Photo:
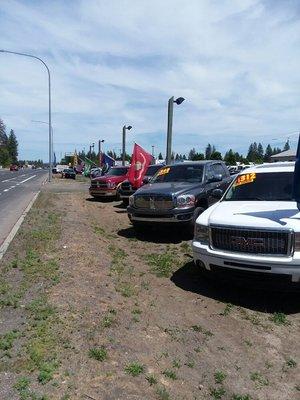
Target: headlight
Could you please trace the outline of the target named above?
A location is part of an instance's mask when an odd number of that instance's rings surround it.
[[[194,234],[194,240],[197,241],[198,241],[204,244],[208,244],[209,242],[209,230],[208,226],[202,225],[196,223],[195,225]]]
[[[295,232],[295,251],[300,251],[300,232]]]
[[[129,198],[129,204],[130,206],[134,206],[134,197],[132,194]]]
[[[177,208],[186,208],[193,207],[195,204],[195,196],[193,195],[188,194],[186,195],[181,195],[177,197]]]
[[[108,188],[113,189],[116,187],[116,183],[114,182],[108,182],[107,184]]]

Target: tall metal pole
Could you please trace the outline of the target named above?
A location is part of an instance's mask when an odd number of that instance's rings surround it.
[[[154,158],[154,147],[156,146],[152,145],[152,155]]]
[[[125,166],[125,160],[126,144],[126,127],[124,124],[122,134],[122,166]]]
[[[29,54],[16,52],[5,50],[1,49],[3,50],[0,50],[1,53],[6,53],[23,56],[33,58],[39,60],[45,67],[47,71],[48,75],[48,103],[49,123],[49,182],[51,182],[52,176],[52,135],[51,108],[51,80],[50,71],[46,63],[40,58],[36,56]]]
[[[172,135],[173,115],[174,96],[172,96],[168,101],[168,117],[167,134],[167,138],[166,157],[166,164],[170,164],[171,163]]]
[[[102,157],[101,144],[102,142],[103,144],[104,140],[100,140],[99,138],[98,145],[99,161],[99,167],[101,167],[102,163]]]

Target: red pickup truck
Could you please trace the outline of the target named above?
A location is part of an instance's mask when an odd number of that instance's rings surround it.
[[[129,168],[128,166],[122,166],[118,167],[114,167],[110,168],[108,172],[103,176],[97,177],[91,180],[91,184],[89,190],[90,195],[95,198],[100,197],[117,197],[117,189],[119,184],[126,180]]]

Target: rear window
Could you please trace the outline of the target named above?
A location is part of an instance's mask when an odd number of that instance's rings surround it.
[[[185,164],[178,166],[172,166],[162,167],[156,174],[153,178],[151,182],[153,183],[170,182],[187,182],[192,183],[201,182],[203,178],[203,165],[190,165]]]
[[[226,201],[254,201],[258,200],[267,201],[294,201],[293,196],[293,179],[294,175],[293,172],[265,173],[247,173],[245,170],[245,173],[238,176],[228,191],[224,199]]]

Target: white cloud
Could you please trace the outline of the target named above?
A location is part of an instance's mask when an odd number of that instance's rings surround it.
[[[0,47],[35,54],[45,59],[51,68],[53,85],[53,121],[57,152],[64,152],[105,137],[107,147],[119,147],[121,126],[126,122],[135,126],[129,137],[129,143],[135,140],[150,150],[153,143],[161,151],[165,149],[166,103],[171,95],[185,96],[186,102],[174,109],[174,151],[186,152],[193,146],[202,150],[209,139],[223,152],[229,146],[245,152],[251,140],[269,141],[299,127],[299,51],[298,40],[300,32],[299,11],[295,2],[274,2],[250,0],[205,1],[191,0],[185,3],[179,0],[150,1],[132,0],[38,1],[8,1],[0,3]],[[16,130],[20,143],[20,152],[22,157],[47,157],[47,127],[30,123],[32,119],[47,120],[47,80],[43,67],[33,60],[0,54],[0,115],[9,127]]]

